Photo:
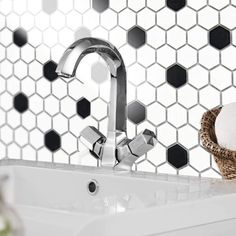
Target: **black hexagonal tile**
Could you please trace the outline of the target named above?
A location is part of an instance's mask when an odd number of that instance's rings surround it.
[[[186,150],[181,146],[179,144],[175,144],[175,145],[169,148],[168,147],[167,155],[167,159],[169,163],[173,166],[178,169],[186,165],[187,165],[188,161],[188,154]]]
[[[23,28],[20,28],[16,29],[13,33],[13,40],[14,44],[15,44],[20,47],[24,46],[27,42],[27,33]]]
[[[146,43],[146,34],[145,30],[144,30],[141,28],[137,26],[135,26],[135,27],[131,29],[128,31],[127,40],[129,44],[135,48],[138,48],[142,46]]]
[[[106,10],[109,6],[109,0],[92,0],[92,5],[93,9],[94,9],[98,12],[100,13]]]
[[[61,146],[61,139],[59,135],[56,131],[52,130],[51,130],[45,134],[44,141],[45,146],[51,151],[54,152],[60,148]]]
[[[43,67],[43,74],[45,78],[52,82],[53,81],[57,79],[58,77],[57,73],[55,72],[57,67],[57,64],[53,61],[49,61],[45,63]]]
[[[177,11],[184,7],[186,4],[186,0],[167,0],[167,6],[171,9],[175,11]]]
[[[28,103],[28,98],[24,95],[26,94],[20,93],[18,94],[14,97],[14,99],[13,104],[15,109],[19,112],[21,113],[25,112],[28,108],[29,104]]]
[[[167,82],[174,87],[177,88],[181,87],[182,85],[186,84],[187,80],[187,74],[185,69],[179,65],[177,64],[173,65],[167,70]]]
[[[128,115],[129,121],[130,119],[133,123],[138,124],[145,120],[146,116],[146,110],[144,106],[138,102],[136,101],[133,102],[128,105]]]
[[[230,31],[225,28],[221,26],[218,26],[216,27],[210,31],[209,35],[210,39],[209,40],[211,45],[216,48],[218,49],[222,49],[229,45],[230,43]]]
[[[90,107],[90,103],[86,98],[82,98],[77,102],[76,106],[77,114],[84,119],[85,118],[89,116],[90,114],[91,109]]]

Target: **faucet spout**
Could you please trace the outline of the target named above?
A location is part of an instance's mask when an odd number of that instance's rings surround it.
[[[78,66],[83,57],[91,53],[98,53],[106,62],[110,71],[111,85],[108,128],[107,139],[104,145],[102,156],[102,165],[109,166],[114,166],[116,162],[116,153],[117,137],[124,133],[126,136],[126,121],[127,117],[126,104],[126,71],[124,63],[122,58],[119,52],[113,45],[106,41],[94,38],[83,38],[73,43],[64,53],[58,64],[56,71],[58,75],[65,78],[69,78],[74,77]]]

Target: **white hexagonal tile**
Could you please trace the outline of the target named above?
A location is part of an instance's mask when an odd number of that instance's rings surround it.
[[[42,64],[41,64],[35,60],[33,62],[28,65],[29,75],[29,76],[35,80],[38,80],[41,76],[42,78]]]
[[[128,9],[124,9],[121,13],[120,11],[118,18],[119,16],[119,25],[123,28],[127,30],[129,29],[136,24],[136,16],[134,12],[132,10]]]
[[[143,104],[147,105],[155,101],[156,93],[155,88],[149,84],[147,83],[145,83],[141,85],[137,88],[137,96],[138,100],[142,102]]]
[[[114,11],[110,9],[108,9],[102,13],[101,16],[101,24],[105,29],[110,30],[116,26],[117,24],[117,13]]]
[[[197,25],[188,31],[187,36],[188,34],[188,41],[189,45],[190,45],[195,48],[198,49],[202,48],[203,46],[207,45],[208,41],[208,31],[201,27]]]
[[[30,96],[34,94],[36,90],[36,86],[35,82],[32,78],[28,77],[27,77],[23,79],[21,83],[21,89],[23,93],[27,96]]]
[[[12,128],[15,128],[19,126],[20,126],[21,122],[21,115],[14,109],[10,110],[8,113],[7,111],[7,116],[5,121],[5,119],[3,120],[4,122],[4,124],[7,120],[7,124]],[[3,125],[3,122],[2,123],[1,121],[1,125]],[[5,118],[5,116],[2,117]]]
[[[159,1],[153,0],[147,0],[147,6],[152,9],[152,10],[157,11],[164,7],[165,5],[165,0],[157,0]]]
[[[157,12],[156,14],[157,20],[157,24],[161,27],[166,30],[173,26],[174,24],[175,26],[175,13],[171,10],[168,8],[163,8],[163,9]]]
[[[219,64],[219,51],[214,48],[210,46],[207,46],[205,47],[199,51],[199,62],[200,64],[208,69],[212,69],[214,67]]]
[[[144,9],[139,12],[138,11],[137,17],[137,21],[138,25],[142,27],[143,29],[147,30],[153,26],[155,25],[156,15],[155,17],[155,12],[147,8],[144,8]]]
[[[147,107],[147,119],[155,125],[157,126],[158,125],[164,122],[165,122],[166,118],[166,110],[163,106],[156,102],[152,104]]]
[[[236,101],[236,97],[235,88],[233,87],[231,87],[227,89],[222,93],[222,105],[226,105],[226,104],[235,102]]]
[[[52,162],[52,152],[51,152],[45,147],[41,148],[38,152],[38,161],[48,162]]]
[[[11,109],[12,108],[13,100],[12,94],[11,96],[8,92],[3,92],[5,93],[1,94],[0,99],[0,105],[3,110],[7,111]]]
[[[198,145],[198,131],[190,126],[191,125],[186,125],[178,130],[178,141],[185,147],[189,149],[197,145]]]
[[[168,108],[167,113],[167,118],[168,122],[169,122],[177,128],[181,127],[182,126],[187,123],[187,110],[183,108],[183,107],[178,104],[174,104],[174,105]]]
[[[138,0],[140,1],[133,0],[129,0],[127,1],[128,3],[128,8],[129,6],[132,10],[137,11],[138,11],[145,7],[145,0]]]
[[[206,152],[201,146],[195,148],[189,152],[189,161],[190,165],[191,165],[199,171],[202,171],[210,167],[210,154]]]
[[[188,68],[192,66],[197,63],[197,51],[191,47],[187,45],[178,50],[177,55],[177,60],[179,63],[180,64],[186,68]]]
[[[60,113],[53,117],[52,121],[52,125],[53,129],[57,131],[60,134],[62,134],[68,131],[69,127],[68,120],[64,115]]]
[[[188,84],[178,89],[178,102],[184,106],[184,107],[189,108],[197,104],[198,102],[198,95],[197,90],[192,87]]]
[[[220,90],[222,90],[232,85],[232,76],[231,71],[222,66],[219,66],[210,71],[210,81],[212,85],[213,86]]]
[[[167,31],[167,42],[168,44],[176,49],[177,49],[184,45],[185,43],[186,45],[186,32],[184,30],[177,26],[174,27]]]
[[[157,143],[156,146],[147,153],[147,159],[152,163],[157,166],[165,162],[166,162],[166,148],[162,145],[159,143]]]
[[[44,107],[46,112],[51,115],[54,115],[59,112],[59,100],[55,97],[52,95],[48,96],[44,101]]]
[[[36,53],[36,58],[39,62],[43,63],[47,62],[50,58],[50,50],[46,45],[42,44],[35,49]]]
[[[204,68],[200,65],[196,65],[188,70],[188,80],[189,84],[190,84],[196,88],[199,89],[207,85],[209,81],[208,70]]]
[[[84,96],[83,88],[83,84],[78,80],[76,78],[72,80],[71,80],[68,85],[68,91],[69,97],[70,95],[73,99],[78,100],[79,98]]]
[[[158,128],[158,132],[157,135],[158,141],[167,147],[176,142],[177,135],[176,133],[176,129],[171,126],[172,125],[165,123],[167,124],[162,125]]]
[[[168,163],[166,163],[157,168],[158,173],[169,174],[177,175],[175,174],[177,174],[177,170]]]
[[[1,126],[0,133],[1,140],[4,144],[8,144],[12,142],[13,140],[13,131],[7,124],[5,125],[2,127]]]
[[[44,30],[48,27],[50,26],[50,20],[49,15],[42,11],[36,15],[35,18],[35,26],[41,30],[43,31]]]
[[[54,153],[53,154],[53,161],[56,163],[69,164],[69,158],[67,153],[60,149]]]
[[[73,116],[75,113],[76,115],[76,102],[72,99],[68,97],[63,98],[60,102],[60,110],[62,114],[69,118]]]
[[[232,46],[230,46],[228,47],[223,50],[222,49],[221,55],[222,59],[221,57],[222,63],[223,65],[231,70],[232,70],[236,69],[236,64],[234,60],[234,59],[236,56],[236,47]]]
[[[153,27],[146,32],[147,36],[147,44],[148,44],[153,47],[155,48],[159,48],[161,46],[165,44],[166,39],[166,35],[164,30],[157,26],[155,26]]]
[[[157,89],[157,101],[161,103],[162,104],[167,107],[175,103],[176,101],[176,90],[171,86],[167,84],[165,84],[163,85],[158,88]]]
[[[73,152],[77,151],[78,147],[77,146],[77,138],[73,135],[71,133],[68,133],[64,134],[61,138],[62,145],[62,149],[69,154],[73,153]]]
[[[157,50],[156,57],[157,63],[158,63],[167,68],[168,67],[176,62],[176,53],[174,49],[167,45],[164,45],[164,46]],[[168,57],[166,56],[167,54],[168,56]]]
[[[189,121],[196,129],[200,129],[200,122],[202,117],[204,113],[205,111],[206,113],[206,109],[205,109],[200,105],[196,105],[196,106],[188,110],[188,115],[189,115],[188,117]]]
[[[110,0],[110,8],[116,11],[117,12],[119,12],[125,8],[126,8],[127,4],[127,1],[125,0]]]
[[[86,11],[90,8],[90,0],[78,0],[74,2],[74,8],[80,12],[80,13],[84,13]]]
[[[110,41],[112,44],[118,48],[125,44],[126,42],[126,31],[119,26],[116,27],[110,31]]]
[[[207,0],[197,0],[199,1],[193,0],[187,0],[187,2],[188,6],[196,10],[198,10],[206,6],[207,4]]]
[[[1,53],[2,53],[1,57],[3,58],[1,58],[2,60],[5,56],[5,49],[6,51],[6,55],[8,60],[13,63],[20,59],[20,51],[19,47],[13,44],[9,46],[10,47],[4,48],[2,45],[1,48]]]
[[[102,100],[99,98],[97,99],[91,103],[91,113],[93,117],[94,117],[98,120],[100,120],[106,117],[108,112],[108,108],[106,103]]]
[[[147,69],[147,81],[151,83],[152,85],[156,87],[164,83],[165,83],[165,79],[166,71],[164,68],[157,64],[155,64],[151,66]]]
[[[22,148],[22,159],[25,160],[32,161],[36,161],[36,151],[32,146],[28,145],[26,145],[26,146]]]
[[[137,164],[137,171],[141,171],[150,172],[154,173],[156,169],[154,165],[147,160],[145,160]]]
[[[128,81],[129,81],[133,84],[137,86],[143,82],[145,81],[145,68],[139,64],[137,63],[134,64],[127,69],[127,75]]]
[[[235,17],[236,15],[236,7],[229,5],[229,6],[223,9],[220,13],[220,23],[230,29],[234,29],[232,28],[236,27]]]
[[[73,43],[74,41],[74,31],[69,29],[70,28],[66,28],[66,27],[62,29],[58,32],[58,42],[63,46],[67,47]]]
[[[51,28],[46,29],[43,33],[43,41],[45,44],[46,45],[50,47],[54,46],[57,43],[58,37],[57,31]]]
[[[208,109],[211,109],[219,105],[220,105],[220,95],[218,91],[214,88],[212,86],[208,86],[200,90],[199,95],[199,100],[201,104],[202,105]]]
[[[22,125],[25,129],[30,130],[31,130],[36,127],[36,117],[32,112],[28,110],[29,111],[24,112],[22,115]]]
[[[126,67],[132,64],[136,61],[136,50],[131,46],[127,44],[123,46],[119,49],[119,50],[121,54],[123,59],[126,66]]]
[[[216,10],[209,6],[207,6],[199,11],[198,16],[198,21],[199,25],[203,27],[208,30],[215,26],[219,23],[219,18],[217,10]]]
[[[47,113],[43,112],[41,113],[37,116],[37,127],[43,132],[45,132],[49,130],[50,128],[51,130],[52,125],[51,118]]]
[[[196,12],[188,7],[186,7],[182,9],[177,13],[177,24],[183,28],[187,30],[191,28],[192,26],[196,25],[197,17]]]
[[[145,45],[139,49],[137,53],[137,59],[143,66],[147,67],[154,63],[155,61],[155,50],[150,47],[151,46]]]
[[[22,147],[23,146],[27,144],[28,142],[28,134],[27,130],[22,127],[20,127],[16,129],[14,133],[14,137],[15,141],[18,145]]]
[[[66,13],[66,22],[68,27],[75,31],[78,27],[82,25],[82,15],[76,11],[74,10],[70,11],[67,15]]]
[[[7,147],[8,158],[9,157],[11,159],[21,159],[21,149],[17,144],[13,143],[11,144]]]
[[[8,60],[4,60],[0,65],[1,75],[6,78],[12,75],[13,73],[13,67],[12,62],[11,64]]]
[[[53,95],[59,99],[63,98],[63,97],[67,96],[67,83],[64,81],[60,79],[57,80],[52,83],[52,91]]]

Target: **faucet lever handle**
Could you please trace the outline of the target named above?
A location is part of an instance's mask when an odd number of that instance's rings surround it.
[[[143,155],[153,148],[156,145],[157,141],[155,133],[147,129],[145,129],[145,130],[141,132],[135,137],[130,141],[129,146],[129,147],[131,151],[134,155],[139,157]]]
[[[91,152],[96,158],[101,158],[103,144],[105,143],[106,139],[106,137],[96,128],[92,126],[89,126],[85,128],[80,132],[80,140]]]

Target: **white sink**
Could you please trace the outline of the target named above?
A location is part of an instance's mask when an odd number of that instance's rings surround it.
[[[163,235],[167,236],[200,235],[235,235],[236,229],[236,182],[232,181],[227,182],[217,179],[202,179],[194,177],[186,177],[158,174],[115,172],[101,168],[69,166],[41,163],[14,161],[0,161],[0,173],[9,175],[9,179],[5,193],[9,202],[15,206],[23,220],[25,229],[25,236],[40,236],[45,235],[58,236],[146,236]],[[91,196],[87,186],[90,180],[96,180],[99,185],[97,194]]]

